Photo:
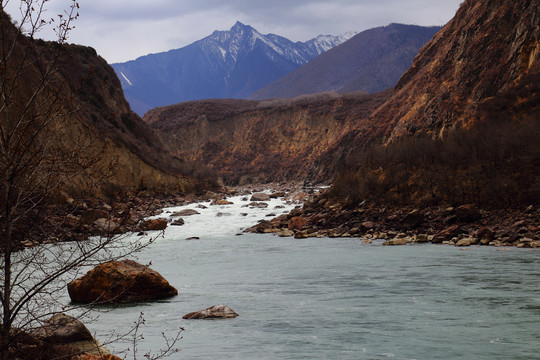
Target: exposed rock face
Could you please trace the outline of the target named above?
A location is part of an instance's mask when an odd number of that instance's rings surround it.
[[[222,305],[216,305],[205,309],[190,313],[183,316],[184,319],[209,319],[230,318],[234,318],[240,316],[230,308],[226,306]]]
[[[411,67],[401,78],[395,88],[395,93],[366,120],[359,122],[356,128],[345,136],[330,153],[320,161],[333,170],[337,162],[346,158],[352,160],[371,143],[390,142],[404,136],[418,136],[423,135],[442,136],[456,127],[468,127],[481,120],[492,121],[497,118],[518,119],[532,119],[540,113],[539,101],[540,81],[540,0],[522,1],[519,6],[514,3],[503,0],[490,0],[482,1],[468,0],[463,2],[455,17],[422,48]]]
[[[396,87],[397,91],[391,100],[377,112],[377,117],[390,118],[395,125],[390,133],[390,139],[409,134],[414,135],[420,133],[439,133],[457,125],[467,125],[474,120],[478,105],[488,98],[501,95],[510,88],[540,60],[540,1],[536,0],[521,2],[519,6],[514,3],[502,0],[491,0],[483,1],[467,0],[462,5],[454,18],[423,48],[412,66],[403,76]]]
[[[390,92],[373,95],[348,95],[326,98],[310,98],[291,100],[248,101],[244,100],[212,100],[194,101],[150,110],[143,119],[155,129],[174,155],[187,161],[208,164],[229,183],[262,182],[266,180],[298,179],[303,180],[320,155],[329,149],[361,119],[365,118],[389,96]]]
[[[149,268],[134,261],[128,260],[121,261],[111,261],[100,265],[95,268],[82,277],[73,281],[68,284],[68,291],[72,301],[84,303],[123,303],[143,301],[147,301],[171,297],[177,295],[178,291],[173,287],[157,272]]]

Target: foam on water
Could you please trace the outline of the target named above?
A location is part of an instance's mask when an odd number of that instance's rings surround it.
[[[263,202],[269,205],[265,208],[259,208],[251,206],[250,195],[244,196],[236,196],[226,199],[233,203],[229,205],[211,205],[210,201],[189,204],[182,206],[163,209],[163,213],[152,218],[167,218],[171,221],[177,220],[180,216],[173,216],[174,213],[188,209],[196,210],[199,214],[187,216],[181,216],[184,221],[184,225],[180,226],[169,226],[166,231],[166,238],[183,239],[194,237],[204,238],[227,237],[234,236],[240,233],[247,228],[256,224],[258,220],[280,215],[288,212],[299,204],[277,198]]]

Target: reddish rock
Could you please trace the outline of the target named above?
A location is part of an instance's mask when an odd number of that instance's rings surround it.
[[[295,216],[297,217],[294,217],[289,220],[288,227],[289,230],[302,230],[306,225],[307,227],[308,221],[304,218],[299,216]]]
[[[197,215],[201,214],[197,211],[192,209],[185,209],[180,211],[179,211],[172,214],[172,216],[188,216]]]
[[[79,218],[71,214],[67,214],[65,220],[65,225],[68,227],[73,228],[77,228],[80,226],[81,222]]]
[[[251,196],[250,201],[255,202],[260,202],[269,201],[271,196],[265,193],[256,193]]]
[[[282,191],[279,191],[275,192],[271,194],[270,193],[270,198],[276,198],[285,197],[286,195],[286,193]]]
[[[366,231],[373,229],[375,227],[375,223],[371,221],[364,221],[366,222],[362,222],[360,226],[361,230]]]
[[[456,208],[455,210],[455,214],[460,221],[467,222],[472,222],[477,220],[481,218],[481,214],[480,211],[475,205],[471,204],[466,204],[468,205],[463,205]]]
[[[159,218],[161,219],[152,219],[143,221],[139,226],[140,230],[145,231],[165,230],[167,226],[167,219]]]
[[[463,229],[457,225],[452,225],[437,233],[434,237],[432,241],[434,243],[442,243],[443,241],[447,241],[460,234],[463,233]]]
[[[108,212],[104,210],[94,209],[90,209],[85,211],[81,214],[80,221],[82,224],[89,225],[93,223],[97,220],[101,218],[109,219],[109,212]]]
[[[495,236],[495,232],[491,229],[487,227],[483,227],[479,229],[477,233],[477,238],[480,240],[493,240]]]
[[[413,210],[404,217],[402,221],[403,225],[404,226],[408,228],[414,228],[421,224],[424,220],[424,216],[417,210]]]
[[[216,305],[206,309],[190,313],[183,316],[184,319],[206,319],[227,318],[234,318],[240,316],[230,308],[226,306],[222,305]]]
[[[91,226],[91,233],[94,235],[102,235],[104,236],[117,233],[119,232],[120,225],[114,221],[110,219],[102,218],[98,218]]]
[[[294,202],[303,202],[308,200],[309,196],[309,194],[305,193],[299,193],[293,197],[292,200]]]
[[[229,201],[225,199],[221,199],[219,200],[214,200],[209,204],[212,205],[231,205],[235,203]]]
[[[78,357],[77,360],[122,360],[122,359],[114,355],[109,354],[103,355],[92,355],[86,354]]]
[[[178,294],[178,290],[173,287],[157,272],[148,267],[131,260],[125,260],[121,261],[111,261],[100,265],[95,268],[82,277],[73,281],[68,284],[68,290],[71,300],[75,302],[86,303],[124,303],[142,301],[148,301],[158,299],[167,298]]]

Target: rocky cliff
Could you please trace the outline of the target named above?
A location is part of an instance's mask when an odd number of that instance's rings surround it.
[[[521,1],[518,6],[514,3],[500,0],[468,1],[463,3],[454,18],[422,49],[411,67],[399,81],[392,96],[367,119],[358,123],[357,127],[343,137],[334,148],[323,156],[315,173],[319,176],[334,176],[339,163],[345,171],[339,172],[334,181],[335,198],[345,199],[352,204],[367,200],[393,205],[402,204],[451,204],[472,202],[485,207],[525,207],[540,202],[540,182],[537,177],[540,152],[538,137],[540,126],[540,0]]]
[[[345,134],[352,129],[357,121],[367,116],[389,96],[390,92],[373,95],[351,94],[347,95],[325,94],[288,100],[253,101],[245,100],[204,100],[183,103],[171,106],[153,109],[145,115],[144,120],[157,130],[165,143],[173,154],[181,159],[209,165],[229,183],[241,183],[262,181],[303,180],[320,155],[332,147]]]
[[[409,70],[402,76],[397,85],[395,94],[366,122],[343,144],[342,150],[353,144],[361,147],[371,138],[376,137],[391,141],[403,136],[418,136],[424,134],[442,135],[452,128],[470,126],[481,118],[501,115],[500,111],[490,111],[482,104],[497,103],[501,98],[506,98],[518,88],[522,89],[521,94],[514,97],[513,105],[503,112],[510,117],[516,117],[511,107],[520,105],[522,116],[538,110],[538,64],[540,57],[540,0],[519,1],[519,7],[514,3],[501,0],[489,0],[481,1],[467,0],[462,5],[453,19],[427,44],[423,47]]]

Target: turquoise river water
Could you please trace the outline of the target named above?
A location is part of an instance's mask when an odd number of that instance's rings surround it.
[[[242,207],[246,202],[239,197],[233,199],[234,205],[198,209],[202,214],[184,218],[187,225],[167,230],[164,237],[140,254],[139,262],[148,262],[179,290],[179,295],[167,300],[115,308],[101,315],[88,327],[101,339],[130,328],[141,311],[145,315],[144,338],[139,344],[141,353],[163,347],[161,332],[172,335],[181,327],[185,329],[177,346],[182,350],[170,359],[540,359],[540,252],[521,249],[497,249],[489,247],[458,248],[441,245],[416,245],[384,248],[379,241],[364,246],[359,239],[296,239],[254,234],[237,235],[241,230],[272,212],[276,215],[292,207],[274,209],[282,203],[274,199],[267,210]],[[182,315],[217,304],[228,305],[241,316],[226,320],[183,320]],[[119,342],[108,346],[115,354],[132,345],[128,342]],[[185,240],[196,235],[199,240]]]

